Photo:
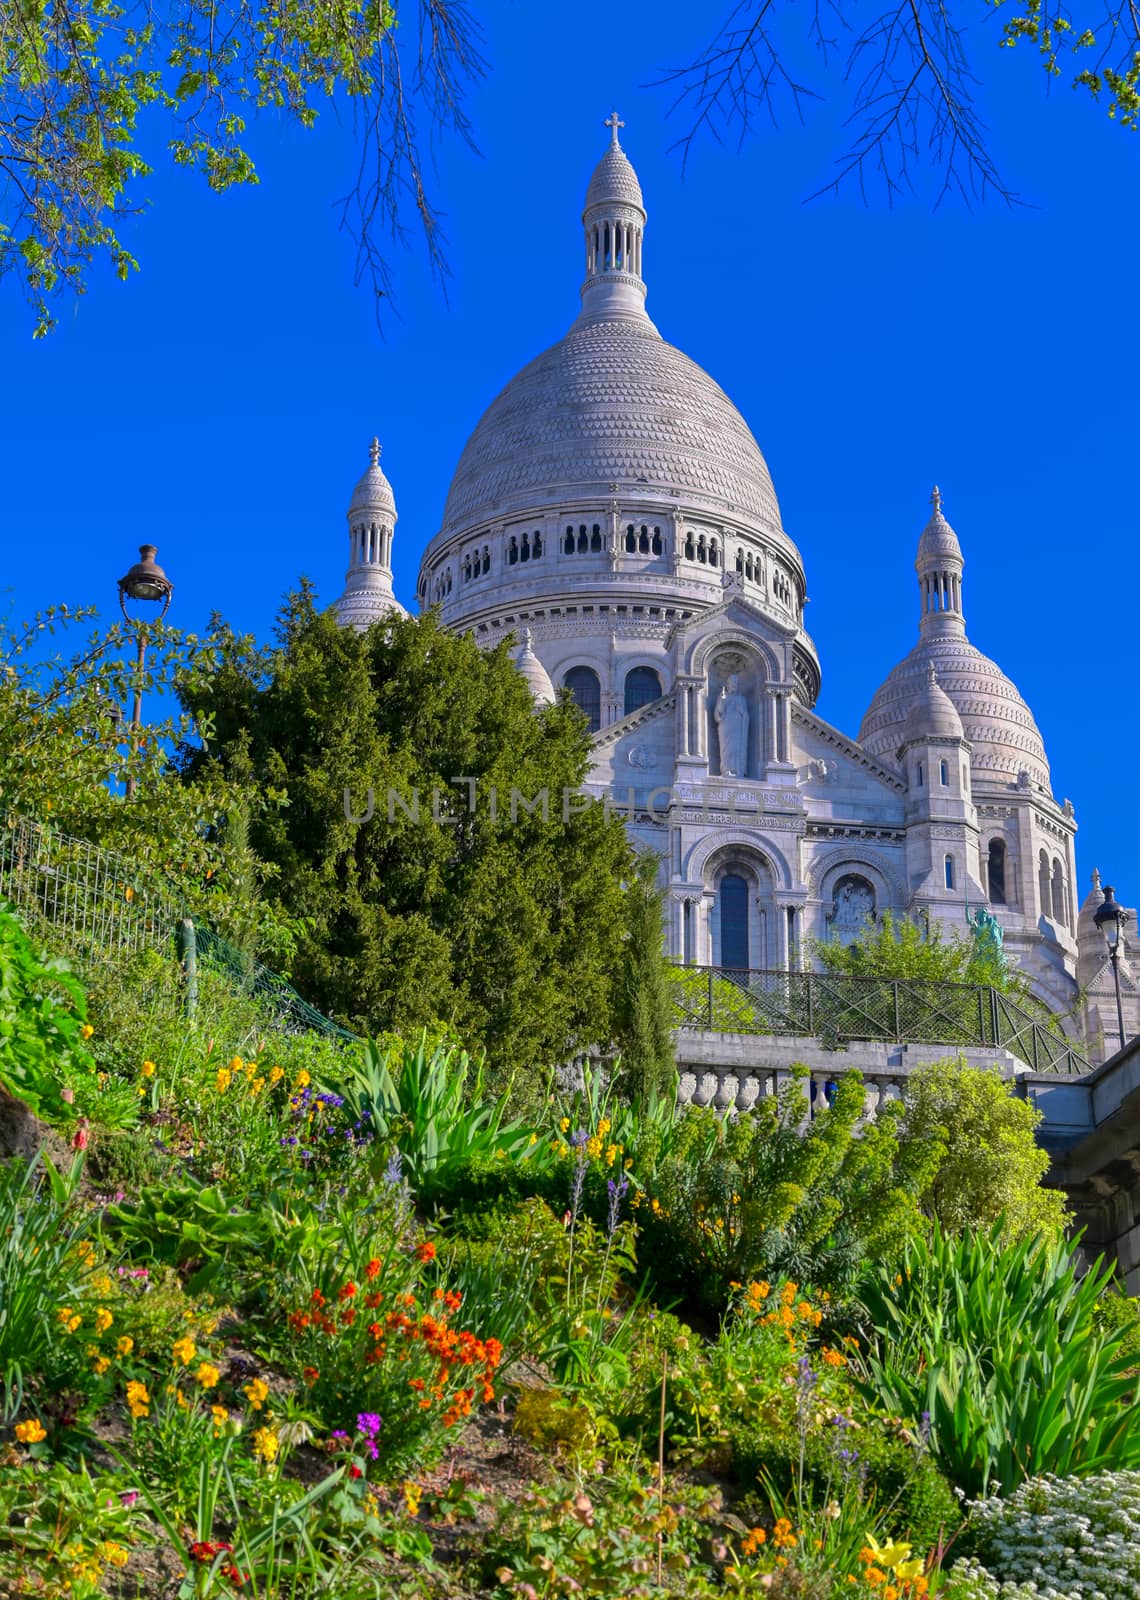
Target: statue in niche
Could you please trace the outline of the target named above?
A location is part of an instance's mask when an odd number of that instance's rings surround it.
[[[745,695],[740,691],[738,675],[731,673],[722,687],[714,708],[714,718],[717,728],[721,776],[740,777],[745,775],[749,718],[748,704]]]
[[[875,898],[873,889],[865,880],[852,876],[843,878],[837,887],[832,925],[833,931],[845,942],[858,936],[875,917]]]

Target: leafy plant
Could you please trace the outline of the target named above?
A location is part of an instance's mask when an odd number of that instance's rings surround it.
[[[14,1160],[0,1166],[0,1421],[7,1421],[19,1411],[30,1377],[44,1385],[74,1372],[77,1365],[70,1337],[82,1320],[82,1307],[91,1297],[94,1252],[85,1216],[74,1199],[81,1164],[77,1161],[69,1175],[60,1175],[42,1155],[29,1164]]]
[[[1009,1238],[1061,1234],[1068,1216],[1063,1193],[1041,1184],[1050,1164],[1049,1153],[1036,1142],[1034,1131],[1043,1113],[1013,1093],[1011,1085],[996,1072],[968,1066],[961,1058],[925,1064],[908,1078],[905,1091],[906,1123],[902,1144],[940,1142],[944,1149],[921,1199],[922,1208],[949,1234],[990,1228],[999,1217]]]
[[[64,1593],[76,1600],[90,1600],[103,1592],[103,1577],[123,1570],[140,1532],[137,1516],[129,1509],[136,1497],[124,1489],[124,1481],[105,1473],[92,1474],[85,1462],[72,1471],[60,1463],[45,1464],[26,1459],[18,1464],[9,1460],[0,1476],[0,1587],[11,1594]]]
[[[1122,1353],[1123,1330],[1098,1331],[1097,1305],[1111,1274],[1099,1263],[1082,1273],[1076,1247],[1064,1242],[1004,1241],[1000,1221],[986,1234],[949,1239],[936,1225],[930,1236],[910,1239],[897,1262],[871,1270],[860,1292],[875,1333],[863,1361],[863,1385],[867,1395],[917,1428],[928,1418],[931,1450],[954,1482],[969,1497],[1010,1492],[1032,1473],[1084,1474],[1140,1466],[1140,1412],[1128,1356]]]
[[[351,1121],[363,1134],[370,1134],[378,1150],[394,1149],[399,1155],[402,1173],[414,1193],[425,1202],[446,1193],[452,1177],[465,1165],[493,1159],[542,1163],[546,1154],[533,1127],[508,1118],[509,1093],[486,1099],[482,1062],[476,1068],[470,1086],[471,1061],[466,1053],[447,1046],[428,1051],[425,1037],[417,1044],[383,1054],[373,1043],[365,1044],[362,1060],[350,1059],[346,1074],[338,1086]]]

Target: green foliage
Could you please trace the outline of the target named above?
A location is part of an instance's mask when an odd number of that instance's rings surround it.
[[[982,985],[1017,994],[1024,992],[1025,981],[976,946],[974,941],[960,934],[947,932],[937,920],[925,927],[918,922],[886,911],[877,922],[868,926],[852,942],[813,941],[813,954],[825,971],[848,976]]]
[[[850,1291],[865,1259],[876,1259],[894,1250],[921,1226],[917,1197],[929,1182],[938,1153],[935,1146],[900,1145],[901,1108],[884,1107],[875,1122],[858,1130],[864,1107],[864,1087],[857,1072],[840,1077],[831,1106],[809,1118],[803,1086],[807,1069],[795,1068],[776,1096],[761,1099],[748,1116],[723,1120],[710,1108],[685,1110],[667,1156],[659,1161],[634,1212],[642,1232],[641,1258],[661,1290],[719,1306],[726,1304],[732,1282],[787,1276],[843,1295]]]
[[[0,269],[16,274],[33,304],[37,337],[53,327],[47,301],[60,289],[83,293],[93,262],[106,259],[121,279],[138,265],[115,231],[118,217],[141,208],[140,184],[152,171],[142,153],[142,129],[156,122],[174,165],[192,168],[215,193],[260,182],[246,136],[248,121],[262,111],[307,130],[330,100],[344,111],[361,106],[370,131],[358,184],[340,203],[343,221],[357,241],[359,275],[370,275],[378,294],[389,285],[378,229],[404,233],[402,197],[414,189],[432,268],[443,271],[437,218],[427,198],[416,132],[415,101],[423,94],[434,130],[449,125],[469,138],[462,97],[468,81],[484,70],[475,46],[477,28],[461,7],[441,1],[432,7],[430,23],[412,30],[412,60],[402,63],[394,10],[385,0],[358,0],[338,8],[279,8],[232,15],[214,0],[203,0],[140,18],[123,5],[83,0],[69,8],[64,26],[52,11],[8,12],[0,33],[6,109],[0,128],[0,170],[21,175],[0,225]],[[366,154],[375,140],[376,162]]]
[[[922,1207],[950,1236],[968,1230],[987,1230],[1001,1217],[1006,1235],[1012,1239],[1041,1234],[1056,1238],[1062,1233],[1068,1216],[1063,1193],[1041,1186],[1050,1163],[1048,1153],[1036,1143],[1034,1132],[1043,1114],[1012,1092],[1012,1086],[996,1072],[968,1066],[959,1058],[924,1065],[909,1077],[905,1091],[906,1127],[902,1143],[939,1141],[944,1149],[931,1180],[921,1199]]]
[[[1033,1471],[1082,1474],[1140,1465],[1140,1413],[1128,1356],[1121,1353],[1123,1331],[1098,1332],[1096,1311],[1110,1275],[1098,1264],[1082,1275],[1075,1247],[1061,1241],[1005,1241],[999,1222],[987,1234],[949,1238],[935,1225],[931,1235],[911,1238],[896,1264],[881,1265],[869,1273],[860,1293],[875,1332],[864,1362],[866,1394],[916,1428],[929,1415],[931,1450],[959,1489],[969,1496],[1010,1492]]]
[[[623,1091],[636,1105],[667,1094],[675,1077],[675,1055],[672,1036],[673,1008],[671,969],[665,958],[665,930],[664,891],[656,884],[660,862],[654,853],[639,858],[627,892],[628,924],[615,1017],[615,1042],[621,1054]]]
[[[590,1407],[581,1401],[563,1395],[558,1390],[540,1387],[528,1387],[520,1392],[516,1405],[513,1424],[515,1432],[544,1453],[565,1455],[577,1461],[591,1459],[596,1455],[599,1439],[597,1419]]]
[[[0,1589],[12,1595],[65,1594],[76,1600],[92,1600],[103,1592],[102,1579],[121,1570],[141,1532],[138,1515],[127,1508],[123,1502],[124,1481],[105,1473],[91,1473],[84,1462],[74,1471],[61,1464],[26,1459],[18,1465],[9,1461],[0,1475]]]
[[[12,909],[0,902],[0,1084],[43,1120],[66,1124],[79,1115],[101,1115],[106,1121],[133,1121],[134,1105],[115,1102],[115,1097],[101,1097],[94,1063],[86,1042],[92,1030],[88,1027],[85,992],[64,961],[38,953]]]
[[[78,1327],[84,1303],[91,1299],[91,1248],[87,1222],[75,1199],[79,1163],[67,1177],[57,1173],[43,1156],[28,1165],[15,1159],[0,1165],[0,1421],[7,1421],[18,1412],[30,1382],[40,1391],[75,1377],[77,1364],[68,1324],[72,1317]]]
[[[309,1000],[364,1033],[398,1029],[409,1035],[442,1022],[487,1056],[490,1073],[517,1073],[516,1084],[592,1042],[608,1042],[615,1028],[617,963],[613,960],[626,924],[621,882],[629,871],[630,849],[620,818],[576,800],[563,815],[563,794],[576,796],[589,766],[589,741],[581,714],[566,702],[537,713],[506,646],[484,654],[470,636],[452,636],[432,617],[394,621],[359,635],[318,611],[304,589],[284,609],[277,648],[262,653],[218,623],[213,635],[216,670],[187,690],[186,706],[214,715],[208,757],[190,761],[190,774],[249,760],[290,803],[251,819],[252,847],[278,872],[269,890],[283,914],[312,919],[299,943],[293,978]]]
[[[415,1046],[407,1044],[383,1053],[374,1043],[365,1045],[362,1056],[349,1056],[337,1085],[345,1104],[347,1118],[360,1132],[360,1137],[373,1140],[382,1158],[390,1149],[398,1153],[400,1170],[415,1195],[425,1203],[450,1194],[453,1179],[469,1164],[502,1160],[511,1163],[547,1163],[547,1152],[533,1127],[508,1118],[509,1090],[491,1100],[485,1096],[483,1063],[479,1064],[470,1083],[471,1062],[466,1052],[445,1045],[429,1050],[425,1034]]]

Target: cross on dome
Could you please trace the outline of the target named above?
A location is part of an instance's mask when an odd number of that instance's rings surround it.
[[[604,125],[611,129],[611,142],[614,147],[618,146],[618,132],[619,128],[624,128],[625,124],[614,109],[608,118],[604,119]]]
[[[942,498],[939,486],[936,484],[933,488],[931,496],[931,503],[934,516],[940,516],[942,509]]]
[[[370,451],[370,462],[373,467],[378,467],[380,463],[381,451],[381,445],[378,437],[374,437],[371,442]]]

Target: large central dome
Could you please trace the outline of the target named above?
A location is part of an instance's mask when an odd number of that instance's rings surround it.
[[[467,444],[453,478],[443,518],[443,534],[535,505],[553,488],[561,495],[597,496],[638,487],[666,495],[677,490],[686,502],[748,516],[778,533],[781,527],[777,498],[765,460],[743,417],[715,381],[688,357],[662,339],[645,314],[636,318],[580,320],[563,339],[527,365],[489,406]]]

